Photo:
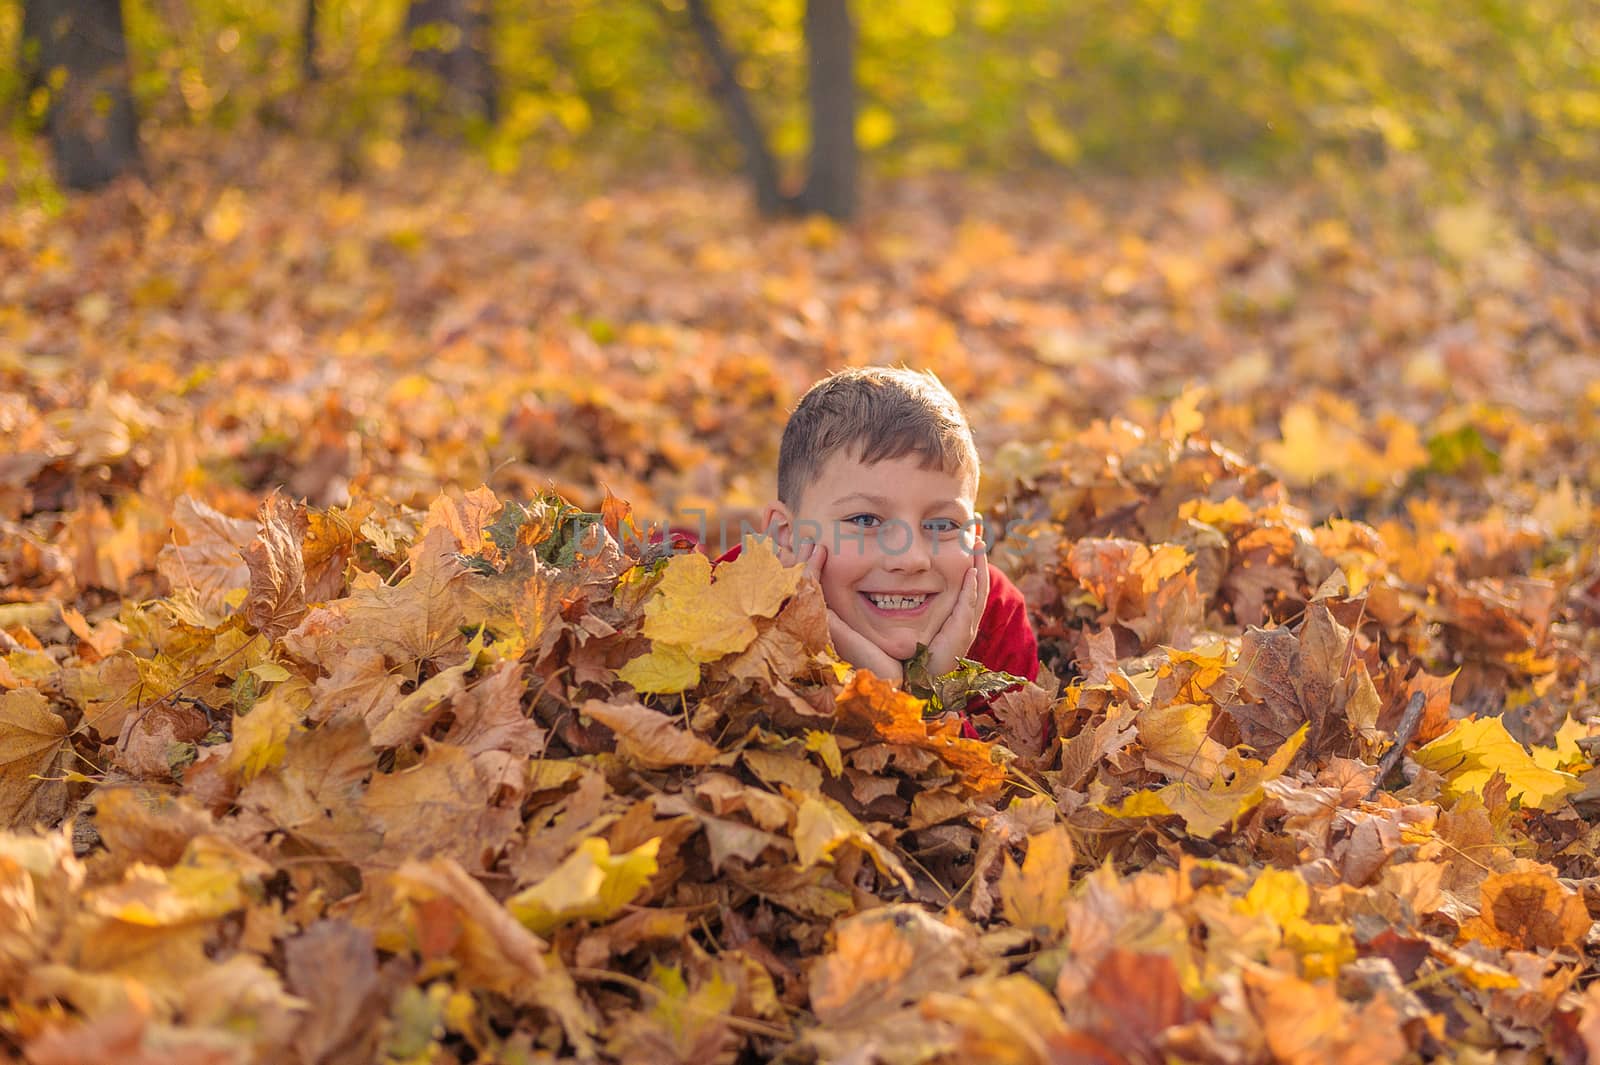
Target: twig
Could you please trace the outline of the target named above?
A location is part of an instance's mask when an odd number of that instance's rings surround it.
[[[1375,782],[1366,797],[1366,801],[1373,801],[1380,790],[1383,782],[1400,761],[1406,746],[1414,735],[1419,725],[1425,703],[1424,694],[1420,691],[1413,694],[1399,722],[1392,747],[1385,753],[1379,764]]]

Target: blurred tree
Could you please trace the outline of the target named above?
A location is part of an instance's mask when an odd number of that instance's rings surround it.
[[[843,221],[855,216],[859,154],[856,136],[857,95],[855,61],[856,31],[849,14],[848,0],[808,0],[805,11],[805,38],[808,61],[811,148],[807,181],[798,196],[783,193],[778,165],[753,105],[738,75],[738,58],[727,45],[706,0],[687,0],[688,17],[708,64],[709,89],[723,111],[741,148],[759,210],[764,214],[819,212]]]
[[[767,137],[748,95],[738,79],[738,60],[727,46],[715,19],[704,0],[688,0],[687,7],[690,23],[699,41],[709,68],[708,79],[710,92],[724,112],[742,151],[746,172],[751,182],[758,208],[765,215],[776,215],[797,207],[783,194],[777,163],[768,145]]]
[[[319,4],[318,0],[305,0],[302,25],[301,50],[301,68],[303,79],[307,82],[315,82],[320,80],[320,70],[317,59]]]
[[[46,86],[50,92],[46,127],[59,180],[69,188],[83,190],[97,188],[139,164],[138,124],[129,85],[128,54],[120,0],[24,0],[23,56],[37,55],[37,64],[28,76],[33,87]]]
[[[40,55],[44,33],[45,13],[48,5],[42,0],[25,0],[22,11],[23,21],[18,42],[17,69],[20,75],[21,92],[25,98],[44,85]]]
[[[488,0],[410,0],[405,24],[411,68],[423,76],[419,98],[424,110],[455,118],[478,117],[493,123],[498,113],[497,84],[491,60],[491,13]]]
[[[855,67],[855,30],[850,17],[847,0],[808,0],[805,16],[805,34],[809,64],[808,91],[811,115],[811,152],[808,178],[803,197],[805,208],[840,219],[853,217],[857,202],[858,150],[856,136],[857,94]]]

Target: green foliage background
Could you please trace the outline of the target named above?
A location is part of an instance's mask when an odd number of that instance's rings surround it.
[[[1328,160],[1361,165],[1412,155],[1454,174],[1493,168],[1580,179],[1600,163],[1600,5],[1587,0],[901,0],[855,3],[860,32],[861,139],[874,165],[885,170],[1081,165],[1144,173],[1193,162],[1300,169]],[[503,80],[501,121],[470,133],[500,167],[529,158],[560,167],[590,152],[628,160],[684,152],[732,158],[734,150],[697,74],[698,57],[680,0],[496,0],[495,61]],[[380,148],[398,134],[408,81],[402,64],[405,0],[324,0],[319,28],[325,83],[308,92],[297,62],[302,3],[279,0],[125,0],[137,95],[152,128],[265,121]],[[742,78],[755,95],[781,155],[795,158],[805,151],[803,0],[735,3],[713,5],[745,62]],[[24,99],[12,63],[0,64],[0,107],[21,127],[37,121],[41,101]],[[21,4],[0,2],[0,55],[15,56]]]

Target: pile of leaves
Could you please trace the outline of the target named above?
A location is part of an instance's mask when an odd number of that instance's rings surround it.
[[[1078,679],[1002,694],[981,718],[988,740],[962,739],[957,720],[833,657],[819,589],[754,539],[732,564],[645,543],[621,500],[588,514],[553,496],[505,505],[485,488],[414,514],[369,501],[317,511],[274,495],[249,522],[185,498],[158,566],[173,592],[94,625],[64,609],[12,628],[3,699],[7,818],[56,820],[75,796],[77,819],[52,833],[4,836],[6,1034],[34,1060],[532,1061],[556,1055],[685,1062],[736,1054],[834,1060],[1396,1060],[1458,1046],[1521,1046],[1579,1062],[1600,1032],[1600,999],[1579,993],[1590,968],[1595,835],[1569,802],[1587,773],[1584,660],[1546,585],[1505,575],[1457,580],[1443,563],[1407,579],[1405,555],[1356,522],[1308,526],[1262,473],[1198,438],[1103,426],[1015,503],[1078,501],[1069,520],[1042,524],[1019,571],[1077,647]],[[1464,716],[1433,664],[1445,656],[1543,699],[1564,722],[1526,750],[1497,715]],[[1121,535],[1070,535],[1077,519]]]
[[[1243,201],[1210,184],[1129,194],[1021,191],[972,217],[937,183],[900,186],[907,205],[850,234],[819,224],[755,230],[706,190],[625,190],[581,203],[420,166],[402,181],[338,190],[270,152],[249,195],[212,184],[228,158],[80,202],[53,221],[21,211],[0,221],[0,816],[0,1052],[32,1062],[789,1061],[1388,1061],[1511,1050],[1575,1064],[1600,1053],[1593,796],[1600,573],[1591,496],[1597,401],[1592,256],[1541,235],[1538,203],[1519,232],[1488,208],[1434,214],[1431,251],[1309,193]],[[767,496],[783,409],[823,366],[915,356],[971,399],[996,558],[1029,599],[1047,672],[974,715],[980,733],[836,659],[828,646],[819,590],[757,543],[718,567],[652,537],[666,513],[747,510]]]

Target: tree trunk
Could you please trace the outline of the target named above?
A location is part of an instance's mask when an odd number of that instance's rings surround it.
[[[24,0],[22,12],[23,19],[18,45],[18,70],[21,76],[22,95],[24,99],[44,85],[44,80],[41,60],[45,26],[45,15],[47,0]]]
[[[45,85],[52,82],[52,71],[61,68],[66,78],[51,95],[47,127],[59,180],[68,188],[79,190],[96,188],[139,165],[138,128],[129,85],[128,57],[120,0],[27,0],[23,24],[39,33],[39,76]]]
[[[727,47],[705,0],[686,0],[691,24],[699,40],[709,67],[710,91],[721,107],[741,148],[747,175],[751,182],[758,208],[763,215],[774,216],[796,206],[782,194],[777,163],[771,152],[763,129],[747,94],[737,78],[737,59]]]
[[[320,81],[320,69],[317,62],[319,4],[318,0],[305,0],[302,27],[301,58],[302,75],[305,82],[312,83]]]
[[[497,86],[490,56],[491,22],[489,0],[410,0],[405,28],[411,48],[410,67],[424,74],[426,109],[453,117],[479,117],[494,122],[497,112]]]
[[[805,15],[805,35],[809,58],[808,90],[810,103],[812,140],[809,173],[803,197],[805,209],[821,212],[841,221],[853,217],[857,207],[858,151],[855,132],[857,101],[855,70],[855,32],[850,19],[848,0],[808,0]]]

